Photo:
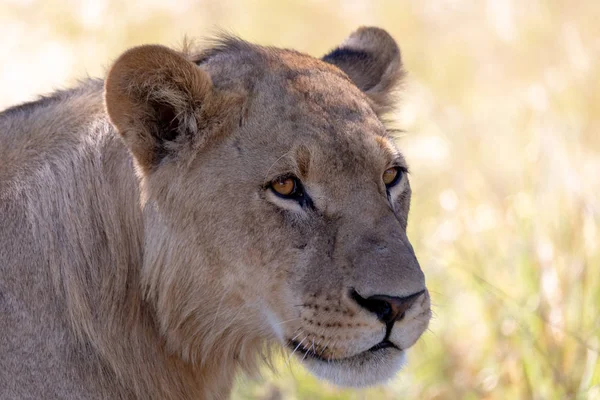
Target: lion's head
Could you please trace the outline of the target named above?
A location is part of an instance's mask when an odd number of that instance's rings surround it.
[[[382,29],[361,28],[321,60],[293,51],[258,46],[227,37],[209,49],[193,54],[176,52],[160,46],[142,46],[126,52],[115,63],[106,80],[105,98],[107,113],[136,160],[141,182],[146,232],[142,279],[146,297],[155,310],[157,323],[170,351],[187,360],[202,363],[226,362],[229,358],[245,366],[265,343],[278,341],[317,375],[342,385],[370,385],[390,379],[401,367],[406,349],[413,345],[427,327],[430,317],[430,302],[423,275],[406,234],[411,192],[404,158],[393,143],[380,117],[393,104],[392,94],[402,74],[400,52],[394,40]]]

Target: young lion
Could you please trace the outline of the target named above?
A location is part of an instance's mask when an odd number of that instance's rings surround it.
[[[125,52],[113,65],[104,82],[90,79],[76,88],[3,111],[0,120],[0,399],[180,399],[228,397],[236,371],[253,372],[275,342],[290,350],[313,374],[341,385],[373,385],[392,378],[403,364],[405,353],[426,329],[430,318],[430,302],[423,275],[405,232],[411,195],[406,164],[379,118],[393,103],[392,94],[402,75],[400,51],[392,38],[380,28],[361,28],[321,60],[294,51],[254,45],[232,37],[221,38],[213,47],[197,52],[177,52],[161,46],[141,46]]]

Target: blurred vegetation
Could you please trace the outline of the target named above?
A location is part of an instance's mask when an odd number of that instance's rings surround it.
[[[206,37],[219,26],[257,43],[295,48],[315,55],[323,54],[359,25],[378,25],[388,30],[400,43],[409,75],[394,124],[406,132],[397,141],[410,162],[414,194],[409,233],[426,274],[436,312],[429,331],[410,353],[408,366],[386,387],[358,391],[343,390],[315,380],[294,362],[278,361],[277,373],[267,370],[259,380],[240,379],[233,399],[517,399],[600,399],[600,24],[599,1],[511,1],[423,0],[401,1],[277,1],[123,1],[109,0],[66,1],[3,0],[0,6],[1,107],[34,98],[38,94],[69,85],[85,75],[102,76],[107,65],[126,48],[141,43],[181,44],[183,36]]]

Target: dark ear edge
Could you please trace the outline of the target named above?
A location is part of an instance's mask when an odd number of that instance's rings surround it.
[[[175,147],[174,142],[181,141],[182,136],[190,138],[198,133],[198,115],[200,109],[206,109],[213,97],[212,84],[209,75],[189,61],[180,53],[159,45],[145,45],[129,50],[119,57],[108,73],[105,84],[105,106],[110,120],[118,131],[144,171],[151,169],[171,150]]]
[[[392,109],[396,99],[395,95],[404,75],[400,50],[395,41],[385,30],[374,27],[361,27],[350,35],[342,44],[323,57],[322,60],[336,66],[346,73],[351,80],[372,100],[375,111],[380,115]]]

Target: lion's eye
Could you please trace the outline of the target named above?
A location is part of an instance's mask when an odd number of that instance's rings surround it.
[[[382,177],[383,181],[387,188],[389,188],[395,185],[400,179],[402,175],[402,170],[398,167],[393,167],[389,168],[384,172]]]
[[[279,195],[283,197],[294,197],[299,195],[299,185],[296,178],[292,177],[281,177],[271,182],[271,187],[274,192]]]

